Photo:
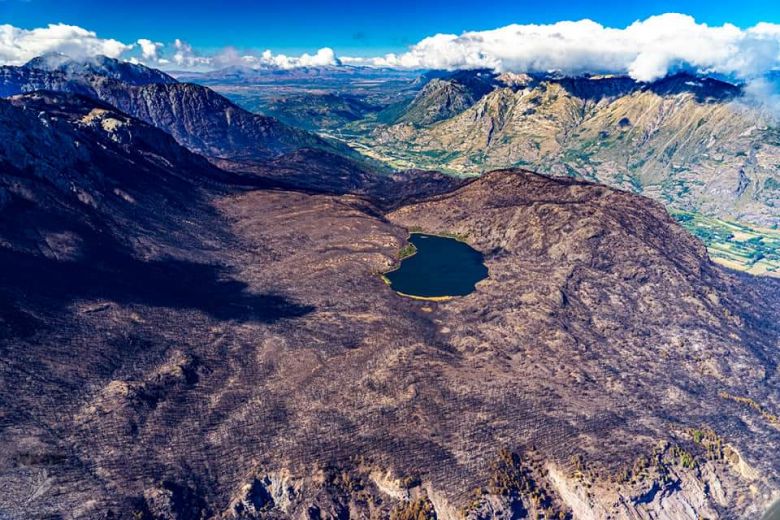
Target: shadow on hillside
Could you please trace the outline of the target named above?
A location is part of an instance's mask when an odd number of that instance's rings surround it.
[[[605,98],[613,98],[625,96],[637,91],[649,91],[661,96],[667,96],[687,93],[692,94],[699,103],[712,103],[729,101],[739,96],[742,92],[741,87],[712,78],[702,78],[685,72],[671,75],[650,83],[639,83],[628,77],[581,78],[562,78],[556,81],[571,95],[591,101],[598,101]]]
[[[102,299],[122,303],[202,311],[220,320],[233,320],[269,323],[282,319],[300,317],[313,311],[314,307],[295,303],[280,295],[251,293],[247,291],[247,284],[227,277],[224,269],[219,266],[174,260],[144,262],[120,253],[111,253],[75,262],[64,262],[23,253],[0,250],[0,291],[9,293],[19,299],[33,299],[52,306],[61,308],[76,300],[85,299]]]

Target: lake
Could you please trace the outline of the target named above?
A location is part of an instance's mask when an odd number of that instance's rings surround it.
[[[488,276],[488,271],[483,262],[483,255],[465,243],[452,238],[413,232],[408,240],[417,248],[415,254],[402,260],[398,269],[388,272],[384,275],[393,290],[408,296],[424,298],[441,298],[467,295],[475,290],[475,284]]]

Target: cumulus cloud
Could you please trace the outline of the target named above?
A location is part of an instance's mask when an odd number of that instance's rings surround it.
[[[532,72],[560,71],[567,74],[598,73],[614,73],[627,74],[640,81],[652,81],[678,69],[688,68],[704,73],[719,73],[747,79],[780,66],[780,25],[764,23],[743,30],[733,25],[710,26],[696,22],[693,17],[681,14],[667,13],[636,22],[624,28],[610,28],[589,20],[567,21],[544,25],[511,25],[493,30],[466,32],[460,35],[439,34],[423,39],[401,55],[391,54],[363,61],[378,66],[449,69],[468,68],[490,68],[499,71]],[[344,60],[355,63],[361,60]]]
[[[77,26],[62,24],[51,24],[46,27],[27,30],[6,24],[0,26],[0,63],[19,65],[35,57],[49,53],[61,53],[76,58],[92,57],[98,55],[104,55],[116,58],[132,49],[133,45],[129,45],[113,39],[99,38],[96,33]]]
[[[145,61],[156,62],[160,59],[159,52],[165,46],[159,42],[154,42],[148,39],[142,38],[137,40],[137,43],[141,50],[141,59]]]
[[[241,52],[234,48],[228,47],[215,54],[205,55],[197,51],[186,41],[178,38],[168,45],[146,38],[139,38],[133,43],[126,43],[113,39],[100,37],[94,32],[77,26],[62,24],[51,24],[46,27],[31,29],[23,29],[8,24],[0,26],[0,64],[20,65],[35,57],[58,52],[75,59],[82,59],[101,55],[159,67],[171,67],[185,69],[209,69],[237,65],[253,67],[273,67],[287,69],[305,66],[336,66],[341,64],[332,48],[322,48],[313,54],[305,53],[299,56],[290,56],[283,54],[275,54],[269,50],[261,52]]]
[[[341,64],[332,49],[326,47],[318,50],[316,54],[310,55],[305,53],[291,62],[298,66],[335,66]]]
[[[94,32],[75,26],[55,24],[29,31],[8,25],[0,25],[0,63],[19,64],[46,52],[60,52],[78,58],[100,54],[128,59],[158,67],[201,70],[235,66],[288,69],[306,66],[366,65],[413,69],[489,68],[501,72],[537,72],[558,71],[565,74],[600,73],[626,74],[640,81],[651,81],[682,69],[711,74],[720,74],[743,80],[752,80],[771,70],[780,68],[780,24],[761,23],[746,29],[729,24],[709,27],[684,14],[666,13],[635,22],[623,28],[606,27],[591,20],[563,21],[551,24],[515,24],[491,30],[465,32],[461,34],[436,34],[423,39],[405,52],[374,57],[337,57],[333,49],[324,47],[312,54],[293,56],[266,51],[241,51],[230,46],[216,53],[202,54],[181,38],[166,45],[143,37],[130,44],[111,39],[100,38]]]
[[[230,47],[211,57],[203,57],[212,66],[218,68],[230,66],[242,66],[260,68],[269,68],[290,69],[300,67],[313,67],[338,66],[342,63],[331,48],[322,48],[312,55],[305,53],[299,56],[288,56],[284,54],[275,54],[270,50],[266,50],[260,53],[246,52],[241,52],[234,48]]]
[[[254,68],[270,68],[289,69],[303,67],[340,66],[341,62],[331,48],[322,48],[313,54],[304,53],[299,56],[290,56],[283,54],[274,54],[270,49],[261,52],[249,51],[241,51],[233,47],[226,47],[216,53],[207,55],[197,51],[186,41],[177,38],[172,45],[172,54],[165,54],[164,45],[140,38],[137,42],[141,49],[141,55],[138,61],[153,65],[163,66],[167,65],[178,68],[187,69],[216,69],[234,66]]]
[[[190,44],[180,39],[175,39],[173,44],[174,52],[170,61],[177,66],[181,68],[208,68],[211,64],[211,59],[207,57],[199,55]]]

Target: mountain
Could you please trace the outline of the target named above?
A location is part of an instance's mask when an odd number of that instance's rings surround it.
[[[0,518],[191,519],[376,518],[441,520],[503,518],[760,518],[780,490],[780,352],[780,280],[749,276],[712,264],[704,246],[675,221],[660,203],[637,194],[576,178],[553,178],[522,169],[504,169],[466,180],[420,169],[385,175],[323,146],[294,148],[287,139],[308,133],[242,110],[207,88],[178,83],[134,86],[109,78],[86,76],[91,93],[33,92],[0,100],[0,447]],[[681,104],[706,112],[732,104],[729,87],[711,84],[697,97],[687,80],[626,88],[622,80],[590,78],[575,82],[517,77],[455,117],[416,130],[426,135],[483,106],[498,134],[528,105],[568,123],[582,107],[607,107],[617,99],[638,97],[646,111],[609,113],[619,127],[640,127],[660,97],[664,116]],[[380,274],[397,266],[414,230],[457,238],[479,251],[488,273],[471,294],[446,301],[405,299],[385,284]],[[546,94],[538,103],[522,99],[524,89]],[[559,119],[538,119],[540,129],[558,128]],[[496,91],[507,104],[494,111]],[[251,151],[266,142],[272,151]]]
[[[773,113],[744,94],[743,88],[717,79],[681,73],[647,84],[619,76],[595,76],[569,77],[551,74],[502,74],[480,71],[433,71],[420,75],[412,84],[388,83],[381,97],[372,98],[372,105],[382,111],[370,111],[350,110],[315,91],[331,84],[314,80],[308,92],[284,97],[283,105],[274,107],[274,93],[287,92],[289,85],[263,85],[264,101],[233,86],[220,87],[240,105],[262,112],[281,113],[289,125],[323,130],[366,154],[399,169],[441,169],[461,175],[474,175],[497,167],[524,166],[554,175],[576,176],[641,193],[659,200],[686,219],[689,212],[720,220],[714,226],[691,228],[712,246],[720,258],[753,270],[778,269],[780,258],[771,253],[771,244],[777,241],[772,230],[780,226],[775,209],[778,203],[777,155],[778,125]],[[731,222],[753,228],[733,236],[757,236],[767,247],[754,248],[728,238]],[[351,84],[342,84],[341,96],[365,97],[366,93]]]
[[[0,199],[3,210],[3,242],[21,251],[34,251],[60,258],[56,248],[59,240],[78,244],[81,240],[72,235],[76,228],[92,228],[91,234],[112,225],[123,228],[147,225],[153,227],[176,207],[194,204],[197,192],[205,186],[225,181],[233,176],[213,167],[208,161],[184,149],[168,134],[117,111],[114,107],[83,96],[61,93],[39,92],[0,100],[2,115],[0,147],[0,164],[3,173],[0,186]]]
[[[87,81],[80,78],[74,78],[58,71],[53,72],[36,69],[27,69],[22,67],[8,66],[0,66],[0,97],[6,97],[17,94],[39,90],[65,91],[87,95],[91,94],[92,90]]]
[[[320,148],[348,154],[353,153],[348,147],[328,142],[312,133],[285,125],[273,118],[250,113],[234,104],[215,92],[203,86],[184,83],[131,86],[105,78],[99,78],[93,84],[96,97],[135,117],[166,131],[191,150],[211,158],[227,159],[237,161],[257,161],[280,155],[301,148]]]
[[[433,71],[425,74],[419,79],[424,85],[411,102],[403,102],[387,108],[383,113],[379,114],[378,119],[385,123],[407,123],[424,126],[455,116],[471,106],[478,100],[495,88],[497,75],[489,71],[478,70],[476,71],[460,71],[443,73],[439,71]]]
[[[138,64],[134,64],[102,56],[81,60],[73,59],[63,54],[54,53],[34,58],[22,66],[0,66],[0,97],[7,97],[13,95],[41,90],[70,92],[94,97],[95,93],[92,83],[99,77],[110,78],[131,85],[141,85],[153,83],[169,84],[177,82],[174,78],[158,70]]]
[[[427,125],[456,115],[468,108],[476,102],[475,96],[463,85],[457,82],[434,79],[428,83],[404,110],[399,117],[395,118],[394,122],[403,122],[421,125]]]
[[[22,337],[48,330],[69,334],[71,327],[50,317],[75,301],[107,298],[125,302],[141,300],[170,305],[192,305],[192,289],[186,286],[187,275],[208,286],[209,270],[192,261],[195,254],[201,263],[208,259],[209,242],[215,240],[214,212],[206,202],[206,194],[220,193],[235,177],[215,168],[209,162],[180,146],[170,135],[90,98],[63,93],[33,93],[0,101],[0,259],[3,298],[0,304],[0,343],[7,361],[8,350]],[[27,396],[12,404],[3,389],[3,410],[24,406]],[[57,354],[38,352],[38,363],[45,363]],[[68,379],[49,373],[49,381],[56,386]],[[225,291],[214,278],[210,286],[215,295]],[[9,384],[19,379],[7,371],[0,379]],[[0,516],[7,517],[8,503],[0,498]],[[0,464],[4,469],[10,460],[4,458]]]
[[[0,67],[0,92],[6,96],[43,89],[83,94],[105,102],[132,116],[164,130],[189,149],[210,158],[254,162],[266,160],[301,148],[319,148],[346,155],[359,160],[360,156],[346,145],[328,141],[312,133],[285,125],[274,118],[253,114],[237,106],[207,87],[177,82],[163,73],[145,67],[100,57],[96,62],[76,62],[59,57],[36,58],[23,67]],[[159,72],[160,81],[146,82],[157,78]]]
[[[238,104],[257,112],[269,112],[277,97],[285,100],[280,110],[288,124],[322,131],[397,169],[437,169],[464,176],[475,175],[495,167],[525,165],[551,174],[586,178],[650,196],[661,201],[693,233],[705,242],[714,258],[725,265],[758,274],[780,274],[780,233],[777,218],[777,112],[759,97],[754,84],[748,89],[713,78],[680,73],[649,84],[618,76],[597,76],[568,77],[554,74],[497,74],[487,71],[429,71],[411,82],[375,81],[370,84],[382,84],[376,91],[364,88],[368,82],[339,82],[338,95],[368,100],[381,111],[368,112],[359,120],[357,110],[342,118],[338,104],[328,104],[322,90],[336,88],[328,81],[313,80],[305,84],[221,85],[214,86]],[[536,106],[556,92],[568,101]],[[463,97],[468,90],[459,83],[483,85],[476,95]],[[467,107],[476,96],[476,106]]]
[[[769,227],[780,226],[776,210],[780,197],[777,163],[780,134],[770,115],[742,101],[740,88],[717,80],[680,74],[651,84],[638,84],[625,77],[540,80],[520,89],[505,87],[494,90],[461,114],[422,129],[402,124],[376,129],[373,139],[364,141],[380,154],[403,157],[420,167],[437,165],[456,172],[474,173],[502,166],[525,165],[541,172],[586,178],[645,194],[678,209],[698,211],[709,215]]]
[[[74,59],[66,55],[57,53],[44,55],[34,58],[21,67],[28,70],[41,70],[49,72],[60,72],[69,77],[77,77],[91,75],[103,76],[134,85],[141,85],[155,83],[176,83],[175,79],[162,71],[138,64],[102,56],[80,59]]]
[[[780,288],[774,281],[735,275],[710,263],[702,246],[649,199],[582,181],[549,178],[523,171],[499,171],[387,210],[365,195],[316,193],[238,185],[155,128],[87,98],[38,93],[0,102],[4,218],[0,228],[0,399],[4,429],[0,430],[0,513],[10,519],[67,516],[94,518],[394,518],[589,517],[758,517],[778,485],[777,378]],[[457,234],[483,253],[490,274],[471,295],[443,303],[402,299],[376,275],[396,263],[410,229]]]

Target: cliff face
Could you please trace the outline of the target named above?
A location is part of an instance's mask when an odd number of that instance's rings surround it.
[[[350,153],[349,148],[331,144],[312,133],[286,126],[273,118],[250,113],[233,104],[217,93],[205,87],[191,84],[159,84],[131,87],[109,80],[101,79],[93,83],[97,97],[136,117],[168,132],[182,144],[191,150],[211,158],[257,162],[302,148],[317,148]]]

